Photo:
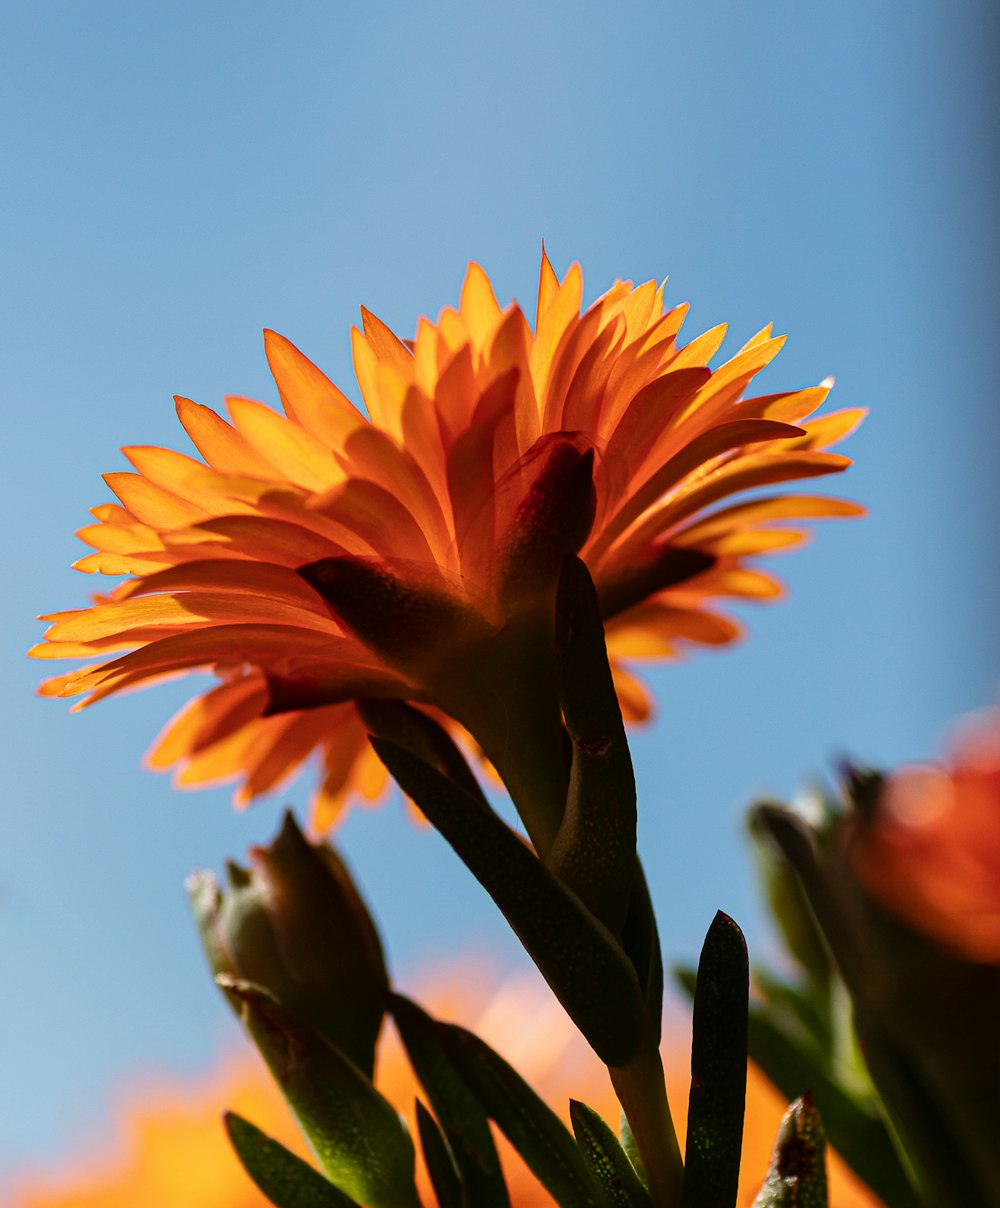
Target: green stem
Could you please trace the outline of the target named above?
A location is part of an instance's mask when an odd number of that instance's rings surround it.
[[[650,1038],[637,1055],[627,1066],[608,1067],[612,1083],[629,1123],[644,1169],[653,1208],[676,1208],[680,1203],[683,1179],[683,1163],[666,1093],[662,1064],[657,1047]]]

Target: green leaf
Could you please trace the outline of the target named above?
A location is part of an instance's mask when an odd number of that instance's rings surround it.
[[[651,1208],[650,1196],[640,1179],[629,1157],[616,1138],[614,1133],[596,1111],[579,1101],[570,1100],[570,1114],[576,1139],[596,1182],[600,1185],[611,1208]]]
[[[463,1185],[448,1143],[430,1112],[417,1099],[416,1104],[416,1118],[424,1159],[438,1203],[438,1208],[470,1208],[464,1192]]]
[[[648,1182],[641,1156],[630,1125],[626,1115],[622,1110],[619,1127],[621,1147],[635,1170],[643,1186],[648,1188]]]
[[[752,1208],[827,1208],[828,1200],[825,1157],[826,1141],[820,1114],[807,1094],[790,1105],[781,1123],[765,1182]]]
[[[459,1072],[485,1109],[539,1180],[562,1208],[603,1208],[603,1199],[572,1136],[555,1114],[510,1065],[474,1034],[454,1025],[442,1025],[446,1049]]]
[[[550,872],[520,838],[479,799],[470,795],[413,753],[385,740],[372,738],[373,747],[395,779],[450,844],[494,900],[566,1010],[601,1059],[610,1066],[625,1066],[638,1050],[647,1024],[643,997],[633,965],[617,941],[569,888]]]
[[[224,1114],[224,1122],[231,1142],[244,1168],[259,1190],[278,1208],[356,1208],[355,1202],[341,1192],[311,1166],[254,1125],[232,1111]]]
[[[291,1019],[277,1001],[260,986],[221,974],[217,980],[237,1009],[330,1181],[352,1198],[373,1208],[420,1208],[414,1181],[414,1147],[397,1113],[350,1060],[323,1036]]]
[[[682,1203],[685,1208],[733,1208],[737,1201],[746,1093],[748,988],[749,976],[746,943],[737,924],[720,910],[715,917],[704,942],[697,975],[694,1000],[690,1091]]]
[[[919,1201],[874,1099],[861,1098],[843,1089],[829,1074],[830,1051],[811,1042],[807,1031],[788,1010],[773,1011],[770,1004],[751,1002],[748,1023],[748,1055],[789,1102],[808,1091],[822,1115],[830,1142],[855,1172],[885,1203],[897,1208],[918,1208]],[[695,973],[690,969],[674,969],[676,982],[693,998]]]
[[[357,707],[363,721],[373,734],[413,753],[450,780],[459,788],[486,805],[487,800],[476,777],[460,749],[445,729],[431,717],[410,705],[400,701],[381,699],[358,701]]]
[[[575,892],[616,936],[624,924],[631,894],[636,854],[636,794],[633,770],[620,708],[606,652],[604,629],[597,594],[586,565],[577,557],[566,557],[560,579],[556,605],[556,653],[561,705],[573,751],[565,815],[545,863]]]
[[[389,1006],[410,1062],[427,1096],[448,1142],[467,1192],[470,1208],[511,1208],[499,1160],[485,1110],[455,1067],[444,1047],[442,1032],[444,1026],[435,1021],[413,1002],[399,995],[390,995]]]
[[[664,978],[662,956],[655,916],[641,863],[637,858],[634,864],[633,883],[628,912],[621,934],[621,943],[636,972],[643,995],[650,1035],[658,1046],[661,1032],[663,989]]]

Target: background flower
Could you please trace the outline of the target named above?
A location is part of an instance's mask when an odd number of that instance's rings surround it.
[[[883,784],[872,819],[860,820],[851,837],[852,859],[867,889],[892,912],[916,929],[970,960],[1000,964],[1000,710],[994,708],[966,718],[953,739],[947,761],[941,765],[909,765],[890,774]]]

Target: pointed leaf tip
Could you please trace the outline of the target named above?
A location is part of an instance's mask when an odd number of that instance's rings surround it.
[[[230,1140],[247,1174],[262,1193],[278,1208],[356,1208],[355,1202],[338,1190],[310,1165],[251,1123],[234,1112],[225,1112],[223,1121]]]
[[[729,916],[718,910],[709,929],[699,963],[694,998],[691,1073],[683,1202],[684,1208],[735,1208],[738,1191],[746,1092],[748,998],[749,974],[746,944],[740,928]]]
[[[612,1130],[596,1111],[581,1102],[570,1099],[570,1113],[574,1134],[592,1175],[603,1191],[609,1208],[651,1208],[651,1199],[627,1153],[615,1136]]]
[[[414,1003],[402,996],[393,994],[390,998],[390,1010],[410,1062],[428,1098],[449,1146],[468,1197],[468,1208],[511,1208],[496,1148],[485,1109],[461,1075],[445,1049],[441,1025]]]
[[[464,1187],[447,1140],[431,1114],[418,1099],[416,1103],[416,1118],[423,1156],[437,1200],[438,1208],[468,1208]]]
[[[473,1033],[453,1025],[440,1025],[448,1053],[463,1078],[500,1129],[534,1174],[562,1208],[604,1208],[601,1195],[573,1138],[558,1117],[508,1063]]]
[[[414,1181],[414,1147],[397,1112],[350,1059],[317,1032],[291,1019],[268,991],[236,977],[219,974],[216,982],[240,1004],[242,1020],[270,1069],[327,1176],[345,1194],[374,1208],[419,1208]]]
[[[821,1119],[810,1095],[806,1094],[791,1104],[781,1123],[765,1182],[752,1208],[828,1208],[828,1195],[826,1171],[826,1140]]]

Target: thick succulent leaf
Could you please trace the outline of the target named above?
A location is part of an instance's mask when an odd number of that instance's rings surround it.
[[[374,737],[372,745],[395,779],[450,844],[494,900],[574,1022],[603,1061],[610,1066],[625,1066],[639,1049],[646,1025],[646,1010],[634,967],[617,941],[569,888],[550,872],[519,837],[493,811],[407,749]]]
[[[423,1156],[438,1203],[438,1208],[471,1208],[465,1195],[462,1182],[448,1143],[430,1112],[417,1099],[416,1106],[416,1118]]]
[[[444,1046],[442,1033],[443,1025],[436,1022],[413,1002],[399,995],[390,997],[390,1009],[411,1064],[429,1100],[450,1147],[467,1193],[470,1208],[511,1208],[486,1111],[455,1067]]]
[[[340,1191],[311,1166],[254,1125],[233,1112],[226,1112],[224,1121],[231,1142],[244,1168],[259,1190],[278,1208],[356,1208],[355,1202]]]
[[[634,775],[620,708],[607,656],[603,624],[597,594],[585,563],[571,556],[564,563],[557,594],[556,615],[556,649],[561,705],[572,748],[572,760],[565,815],[545,862],[617,936],[622,931],[632,890],[636,842],[636,797]]]
[[[373,1208],[417,1208],[419,1203],[414,1182],[415,1149],[398,1114],[351,1061],[320,1034],[292,1019],[265,989],[222,974],[216,979],[237,1009],[330,1181],[352,1198]]]
[[[594,1179],[603,1190],[610,1208],[651,1208],[650,1197],[630,1159],[610,1128],[597,1112],[579,1101],[570,1100],[570,1114],[575,1136]]]
[[[659,1044],[661,1028],[664,976],[661,950],[656,921],[646,879],[638,857],[634,865],[632,891],[627,915],[621,935],[621,943],[636,972],[645,1002],[648,1025],[654,1043]]]
[[[686,1208],[734,1208],[737,1201],[746,1093],[748,988],[749,976],[747,952],[743,935],[735,921],[720,911],[715,917],[704,942],[695,985],[689,1105],[682,1205]]]
[[[389,741],[415,754],[470,795],[486,804],[486,799],[476,777],[460,749],[445,729],[432,717],[401,701],[387,700],[358,701],[358,711],[372,734]]]
[[[754,1202],[753,1208],[828,1208],[828,1198],[825,1155],[826,1141],[820,1114],[807,1095],[793,1102],[782,1120],[764,1185]]]
[[[621,1146],[623,1151],[629,1159],[639,1178],[645,1188],[648,1184],[644,1165],[628,1120],[623,1110],[621,1114],[619,1130]]]
[[[822,1115],[830,1142],[854,1171],[882,1200],[896,1208],[917,1208],[919,1201],[874,1099],[860,1098],[843,1089],[829,1074],[829,1052],[806,1042],[804,1030],[797,1024],[792,1032],[787,1030],[787,1013],[774,1014],[767,1005],[751,1003],[748,1022],[748,1055],[790,1102],[808,1090]],[[677,984],[693,998],[696,975],[692,968],[679,968],[674,971]]]
[[[474,1092],[488,1114],[496,1123],[538,1179],[562,1208],[603,1208],[604,1200],[572,1136],[555,1114],[510,1065],[474,1034],[454,1025],[444,1025],[444,1037],[447,1050],[460,1074]]]

